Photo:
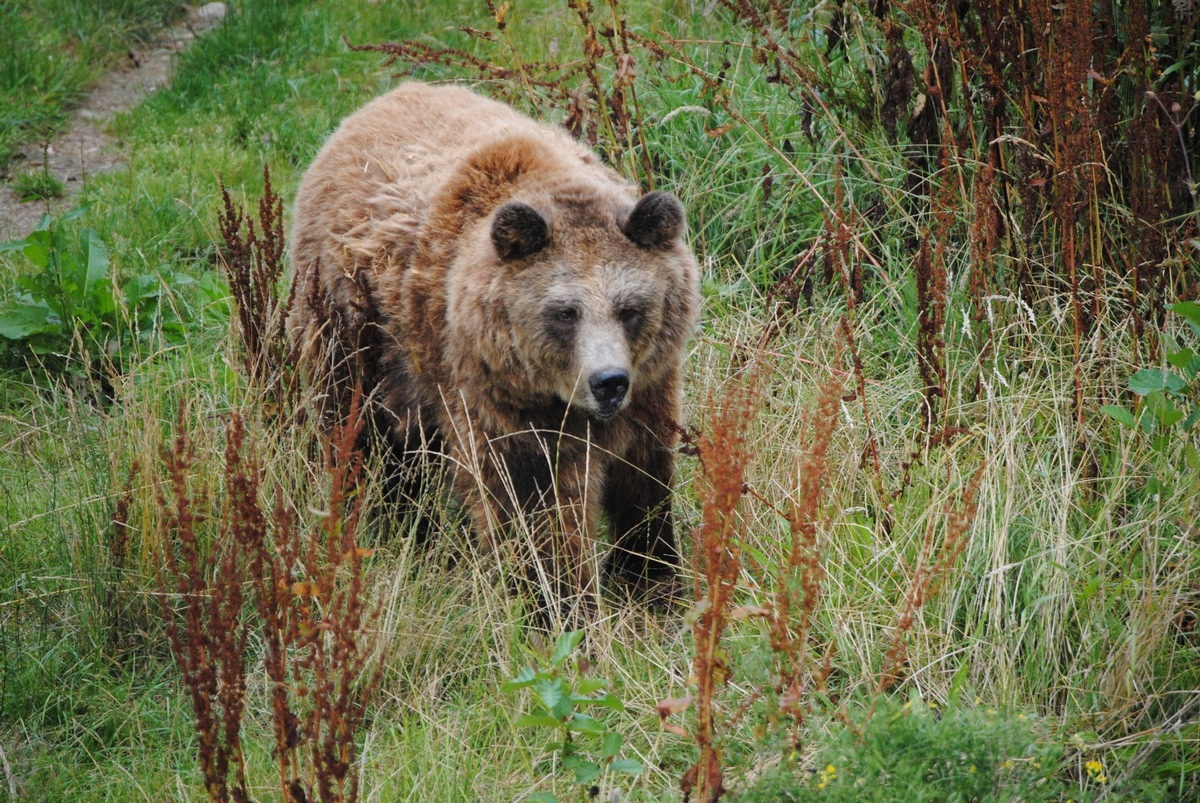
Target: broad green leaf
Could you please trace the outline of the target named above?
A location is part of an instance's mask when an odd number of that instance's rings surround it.
[[[547,714],[527,714],[519,716],[515,723],[517,727],[548,727],[556,729],[561,729],[563,725],[561,721]]]
[[[586,714],[575,712],[566,723],[567,730],[595,736],[601,736],[604,732],[604,728],[597,720]]]
[[[1154,406],[1151,411],[1160,427],[1165,428],[1169,428],[1183,419],[1184,413],[1168,401],[1165,405]]]
[[[952,679],[948,697],[951,706],[956,705],[961,697],[965,686],[969,678],[970,666],[970,662],[964,661],[961,666],[957,669]]]
[[[108,277],[109,257],[107,249],[98,233],[90,229],[86,229],[81,237],[87,242],[87,256],[86,271],[83,283],[83,290],[85,295],[90,294],[95,283]]]
[[[611,771],[634,775],[641,774],[643,766],[640,760],[632,758],[615,759],[610,765]]]
[[[24,255],[37,267],[44,270],[48,267],[50,260],[50,251],[48,247],[32,240],[27,242],[23,250]]]
[[[1138,424],[1143,432],[1148,436],[1153,434],[1156,429],[1156,417],[1147,413],[1146,408],[1147,405],[1143,405],[1143,409],[1138,417]],[[1153,400],[1157,398],[1164,398],[1162,391],[1155,391],[1147,396],[1147,400]]]
[[[1200,407],[1196,407],[1188,414],[1182,425],[1182,429],[1186,432],[1190,430],[1200,419]]]
[[[25,242],[28,244],[33,244],[49,250],[54,246],[54,238],[52,232],[47,229],[37,229],[26,237]]]
[[[503,683],[501,687],[502,691],[508,692],[528,687],[539,679],[539,674],[531,667],[524,667],[516,677]]]
[[[552,711],[567,697],[561,678],[541,678],[533,684],[533,690],[546,708]]]
[[[1134,427],[1136,423],[1135,419],[1131,411],[1121,406],[1115,405],[1105,405],[1100,408],[1101,413],[1126,426]]]
[[[1190,348],[1184,348],[1177,351],[1168,352],[1166,356],[1166,361],[1170,364],[1178,368],[1185,368],[1195,356],[1195,352]]]
[[[90,208],[91,204],[83,204],[69,211],[59,218],[59,224],[64,223],[78,218],[85,214]]]
[[[90,294],[91,301],[96,311],[103,319],[111,321],[118,309],[118,298],[114,297],[112,285],[104,280],[93,285]]]
[[[1164,390],[1175,393],[1181,392],[1187,388],[1187,383],[1184,379],[1173,372],[1162,369],[1150,368],[1139,370],[1129,378],[1129,388],[1138,395],[1145,396],[1155,391],[1160,391]]]
[[[1152,416],[1160,428],[1169,428],[1183,418],[1184,413],[1178,409],[1173,401],[1161,391],[1156,391],[1146,395],[1144,406],[1148,415]]]
[[[1200,304],[1192,301],[1182,301],[1167,306],[1167,309],[1180,315],[1196,326],[1200,328]]]
[[[563,633],[559,638],[556,644],[550,659],[552,665],[559,666],[575,649],[584,637],[584,630],[576,630]]]
[[[536,792],[525,798],[526,803],[558,803],[558,799],[553,793],[547,792]]]
[[[1200,450],[1190,444],[1185,447],[1183,456],[1185,463],[1192,471],[1200,472]]]
[[[1193,349],[1186,348],[1168,353],[1166,357],[1168,363],[1179,369],[1190,384],[1195,381],[1197,376],[1200,372],[1200,355],[1196,354]]]
[[[1156,478],[1149,478],[1146,484],[1147,491],[1164,499],[1170,496],[1173,487],[1170,483],[1164,482]]]
[[[607,693],[603,695],[589,700],[590,704],[599,705],[614,711],[621,712],[625,711],[625,707],[621,700],[616,696],[610,693]]]
[[[584,695],[588,695],[599,690],[607,685],[607,679],[596,677],[583,677],[578,681],[577,688],[579,694]]]
[[[601,769],[596,763],[588,761],[580,761],[575,767],[575,779],[577,784],[589,784],[601,775]]]
[[[0,316],[0,336],[12,340],[20,340],[35,334],[40,334],[61,331],[61,324],[55,320],[52,311],[44,305],[27,305],[14,308]]]
[[[602,736],[600,752],[601,756],[605,758],[611,758],[618,755],[623,743],[623,736],[617,732],[607,732]]]
[[[126,308],[132,311],[137,311],[143,308],[153,308],[155,302],[165,294],[162,277],[151,274],[142,274],[127,281],[122,288]]]

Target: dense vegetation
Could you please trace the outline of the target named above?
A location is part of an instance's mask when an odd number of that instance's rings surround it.
[[[617,794],[637,800],[741,796],[748,800],[1196,799],[1200,792],[1200,456],[1200,334],[1196,126],[1200,121],[1200,8],[1140,0],[943,3],[606,2],[311,3],[246,0],[181,58],[174,83],[113,124],[130,155],[128,168],[90,181],[86,209],[0,253],[0,529],[0,798],[151,800],[283,796],[280,778],[324,799],[506,800]],[[426,500],[440,537],[426,550],[371,511],[373,468],[321,443],[277,332],[286,286],[265,294],[280,264],[278,227],[299,175],[340,117],[402,77],[471,80],[480,90],[567,126],[632,179],[679,194],[705,274],[705,316],[689,356],[686,456],[678,493],[693,600],[666,615],[610,598],[586,636],[542,642],[497,562],[475,553],[457,514],[435,495]],[[30,70],[2,67],[0,117],[18,119],[13,138],[44,131],[18,99]],[[4,33],[31,48],[39,3],[7,2]]]

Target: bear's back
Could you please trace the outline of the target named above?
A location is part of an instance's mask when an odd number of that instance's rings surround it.
[[[536,140],[552,153],[584,170],[601,168],[594,154],[571,139],[565,132],[533,121],[505,105],[456,86],[433,86],[408,82],[373,101],[346,119],[323,147],[306,174],[297,199],[297,217],[326,224],[298,229],[299,233],[322,231],[337,236],[350,233],[370,221],[378,223],[398,215],[420,218],[433,192],[463,160],[489,143],[516,136]]]
[[[501,140],[520,139],[543,147],[537,149],[560,163],[562,174],[610,186],[626,185],[590,151],[560,129],[534,121],[503,104],[457,86],[433,86],[410,81],[381,96],[347,117],[325,144],[305,174],[296,198],[292,242],[293,274],[300,278],[315,270],[325,274],[327,284],[338,285],[337,274],[350,278],[365,268],[379,269],[384,264],[403,271],[436,193],[472,155]]]

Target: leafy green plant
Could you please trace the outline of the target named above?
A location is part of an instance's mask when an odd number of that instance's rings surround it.
[[[1200,419],[1200,381],[1196,380],[1200,372],[1200,303],[1185,301],[1170,305],[1168,309],[1184,318],[1197,340],[1195,347],[1180,347],[1168,341],[1165,358],[1169,367],[1141,369],[1129,377],[1128,387],[1139,399],[1133,410],[1120,405],[1104,405],[1101,412],[1125,426],[1143,432],[1153,450],[1163,455],[1174,439],[1185,438]],[[1184,441],[1182,447],[1183,460],[1192,471],[1200,471],[1200,453],[1194,443]]]
[[[857,722],[855,728],[840,728],[818,750],[811,769],[787,764],[768,774],[736,797],[741,801],[942,801],[1090,799],[1104,784],[1094,774],[1073,787],[1059,776],[1064,767],[1064,743],[1051,737],[1048,727],[1036,717],[956,705],[943,709],[925,702],[913,691],[903,704],[892,698],[880,698],[870,722]]]
[[[62,198],[65,194],[66,188],[64,183],[47,170],[40,170],[21,174],[14,179],[12,188],[22,202],[46,199]]]
[[[37,229],[25,238],[0,244],[0,252],[19,251],[34,270],[18,277],[12,300],[0,313],[0,336],[15,350],[32,352],[53,368],[68,368],[74,356],[87,372],[92,370],[105,358],[118,363],[158,332],[171,342],[182,337],[182,322],[172,305],[163,303],[170,289],[194,282],[192,278],[182,274],[141,274],[120,282],[110,272],[109,252],[98,233],[85,227],[74,237],[66,224],[84,215],[87,207],[80,207],[57,218],[45,215]]]
[[[643,769],[639,759],[619,757],[624,738],[619,732],[611,730],[584,709],[592,706],[623,713],[625,705],[613,693],[602,690],[609,684],[605,679],[585,676],[586,660],[570,658],[584,637],[584,630],[564,632],[542,666],[525,668],[515,677],[502,685],[504,692],[530,689],[533,711],[520,716],[515,723],[520,727],[546,728],[558,743],[554,748],[560,769],[574,773],[574,782],[584,788],[581,795],[606,772],[639,775]],[[528,801],[557,801],[557,797],[548,791],[529,796]]]

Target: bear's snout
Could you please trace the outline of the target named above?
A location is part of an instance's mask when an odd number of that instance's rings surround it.
[[[628,391],[630,382],[628,373],[620,369],[607,369],[595,373],[589,379],[590,390],[597,406],[597,414],[602,418],[609,418],[617,413]]]

